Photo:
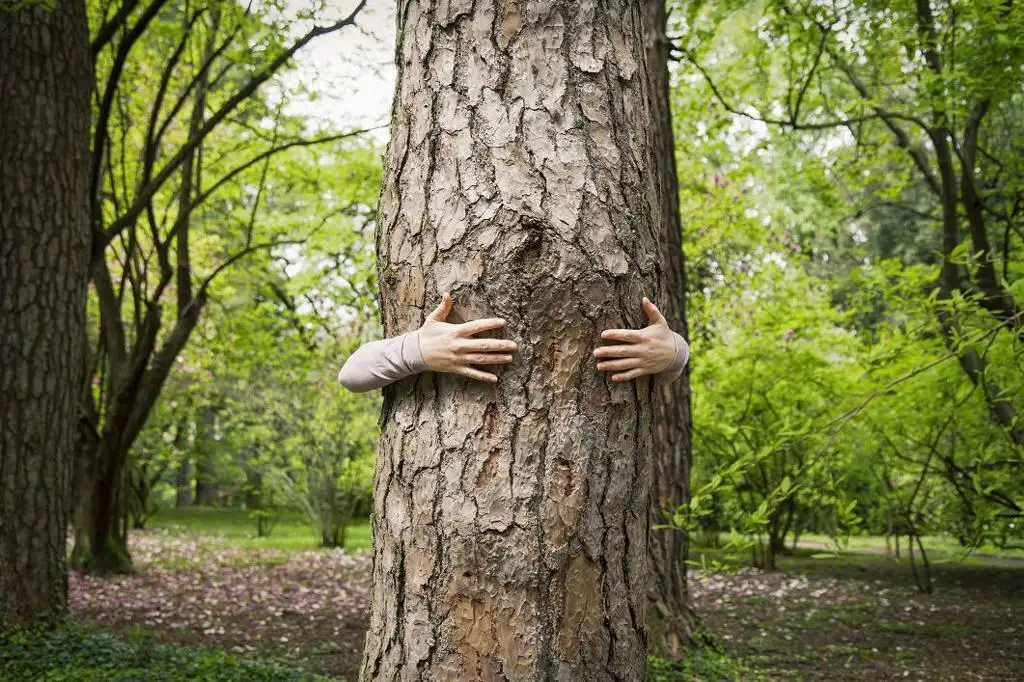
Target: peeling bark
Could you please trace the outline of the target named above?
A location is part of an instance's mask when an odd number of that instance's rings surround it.
[[[638,301],[661,280],[657,242],[661,229],[640,4],[619,1],[403,0],[399,3],[398,77],[377,244],[383,321],[389,336],[417,327],[443,292],[452,291],[461,319],[501,315],[520,350],[495,387],[450,375],[424,374],[386,388],[376,478],[373,606],[362,672],[363,680],[643,680],[645,668],[651,383],[616,385],[597,373],[591,355],[603,328],[644,325]]]
[[[78,439],[78,403],[84,375],[86,282],[89,256],[88,208],[90,55],[84,2],[67,0],[50,11],[29,2],[31,8],[0,10],[0,397],[0,630],[58,617],[65,611],[67,586],[66,539],[70,502],[70,481]]]

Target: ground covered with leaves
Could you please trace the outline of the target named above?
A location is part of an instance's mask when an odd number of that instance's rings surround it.
[[[806,680],[1024,680],[1024,565],[945,564],[935,568],[935,593],[926,596],[915,589],[906,565],[892,564],[883,557],[851,555],[835,559],[787,558],[776,573],[749,568],[691,573],[695,603],[712,648],[684,668],[654,661],[651,680],[801,679]],[[282,664],[337,678],[353,678],[358,670],[369,601],[370,557],[365,551],[287,549],[235,543],[214,535],[181,535],[161,529],[133,534],[131,544],[139,570],[136,574],[105,579],[71,576],[71,610],[76,621],[108,628],[130,642],[142,636],[153,643],[203,647],[241,658],[270,657]]]
[[[852,555],[831,559],[812,559],[805,555],[782,560],[779,572],[764,572],[749,568],[695,576],[692,585],[696,608],[703,618],[702,625],[723,649],[761,671],[768,679],[797,680],[830,680],[1011,681],[1024,680],[1024,562],[1012,567],[1011,561],[951,563],[933,567],[935,582],[933,594],[923,594],[915,587],[907,563],[899,564],[878,556]]]
[[[259,549],[239,547],[215,536],[180,537],[162,531],[133,534],[130,545],[139,570],[136,574],[102,578],[71,574],[70,603],[73,618],[104,625],[119,633],[143,627],[161,641],[214,647],[236,653],[270,654],[330,675],[353,676],[358,670],[367,618],[371,557],[366,551],[349,554],[344,551]]]
[[[327,678],[316,675],[306,670],[268,659],[239,656],[215,649],[179,647],[157,644],[148,632],[138,629],[119,637],[107,632],[73,625],[55,630],[0,634],[0,680],[7,682],[330,682]]]

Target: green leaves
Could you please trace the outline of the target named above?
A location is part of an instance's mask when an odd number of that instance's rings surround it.
[[[1019,207],[1024,205],[1023,11],[999,0],[934,4],[931,28],[913,3],[858,2],[836,5],[771,0],[763,3],[679,2],[682,55],[673,90],[684,238],[691,295],[688,303],[693,349],[694,463],[691,512],[675,515],[701,531],[732,529],[751,543],[778,540],[806,527],[825,534],[950,531],[968,545],[1021,532],[1008,526],[1024,505],[1024,469],[1019,449],[993,415],[997,409],[1019,414],[1024,387],[1017,332],[1007,333],[986,308],[999,293],[977,283],[985,266],[1019,306],[1024,278]],[[969,182],[981,196],[983,220],[971,222],[958,187]],[[943,241],[942,218],[953,203],[960,242]],[[956,264],[960,286],[937,286],[944,261]],[[948,143],[954,157],[942,185],[936,147]],[[980,228],[990,244],[983,250],[974,238]]]

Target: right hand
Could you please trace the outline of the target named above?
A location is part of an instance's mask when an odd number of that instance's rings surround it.
[[[496,365],[512,363],[512,354],[518,345],[510,340],[472,338],[475,334],[503,328],[507,322],[500,318],[486,318],[459,324],[445,322],[454,305],[450,294],[445,294],[439,306],[428,316],[419,331],[420,350],[425,364],[431,371],[453,373],[492,383],[497,382],[497,376],[473,367],[473,365]]]

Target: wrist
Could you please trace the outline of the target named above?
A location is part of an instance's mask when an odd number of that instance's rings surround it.
[[[673,359],[669,366],[668,370],[677,373],[681,372],[688,360],[689,356],[689,348],[688,344],[680,334],[673,332],[673,337],[675,352]]]
[[[402,350],[402,356],[408,367],[416,372],[422,372],[430,368],[425,360],[422,349],[420,330],[415,330],[404,335]]]

